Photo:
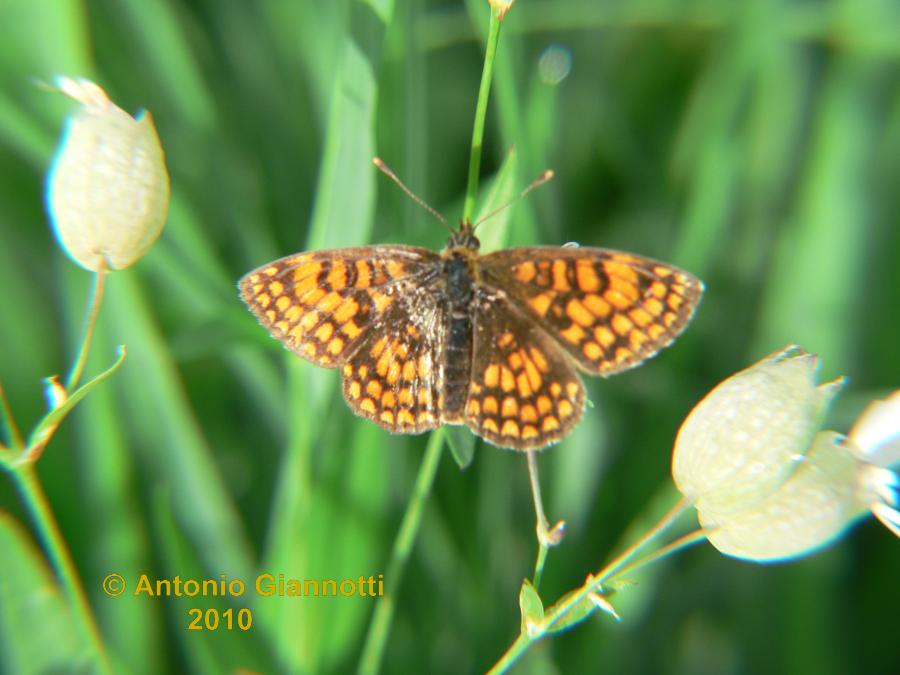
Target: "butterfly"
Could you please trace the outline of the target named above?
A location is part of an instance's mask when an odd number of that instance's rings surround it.
[[[245,275],[239,282],[240,296],[267,331],[294,353],[319,366],[342,369],[344,399],[353,411],[393,433],[421,433],[445,424],[464,424],[492,445],[520,450],[537,449],[559,441],[571,431],[584,413],[585,389],[577,371],[605,377],[636,366],[670,344],[690,322],[704,289],[701,281],[683,270],[636,254],[600,248],[578,247],[519,247],[481,255],[472,224],[464,221],[441,252],[403,245],[378,245],[301,253],[276,260]]]

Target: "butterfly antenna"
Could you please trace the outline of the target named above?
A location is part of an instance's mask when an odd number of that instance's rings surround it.
[[[528,194],[545,183],[554,178],[555,174],[553,170],[547,169],[541,175],[529,184],[521,193],[504,204],[481,218],[473,225],[473,230],[479,225],[523,198]]]
[[[374,166],[394,182],[417,204],[433,216],[440,222],[452,230],[449,226],[445,217],[439,213],[422,199],[412,192],[380,158],[376,157],[372,159]]]

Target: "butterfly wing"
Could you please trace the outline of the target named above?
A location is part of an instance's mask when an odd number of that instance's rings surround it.
[[[537,324],[527,311],[502,293],[479,287],[475,296],[475,317],[471,379],[465,410],[465,422],[473,432],[495,445],[522,450],[542,447],[558,441],[569,433],[582,416],[585,399],[584,388],[571,360]]]
[[[548,332],[575,360],[585,372],[606,376],[634,367],[671,343],[684,329],[691,319],[703,291],[702,282],[692,275],[670,265],[630,253],[598,248],[527,247],[499,251],[481,257],[482,284],[493,289],[501,289]]]
[[[356,413],[373,421],[392,433],[420,433],[440,426],[443,422],[439,405],[444,380],[445,300],[427,283],[402,293],[385,315],[380,330],[373,330],[343,367],[343,387],[345,400]]]
[[[430,291],[441,258],[433,252],[413,246],[377,246],[317,251],[282,258],[247,274],[239,283],[242,299],[269,333],[298,355],[322,367],[342,367],[344,397],[353,411],[394,432],[414,433],[440,425],[440,416],[436,409],[442,379],[441,344],[442,311],[437,295]]]
[[[251,311],[272,336],[301,357],[323,367],[339,367],[360,346],[373,327],[382,323],[388,311],[402,294],[419,284],[433,267],[437,255],[425,249],[402,246],[371,246],[304,253],[282,258],[249,273],[239,281],[240,295]]]

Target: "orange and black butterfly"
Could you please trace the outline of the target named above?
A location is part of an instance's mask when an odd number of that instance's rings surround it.
[[[586,394],[577,370],[606,377],[637,365],[671,343],[690,321],[704,288],[701,281],[685,271],[635,254],[599,248],[523,247],[481,255],[471,224],[464,222],[441,253],[402,245],[383,245],[308,252],[282,258],[247,274],[238,284],[244,301],[266,329],[293,352],[319,366],[342,369],[344,398],[354,412],[395,433],[419,433],[447,424],[463,424],[494,445],[521,450],[540,448],[564,438],[582,417]]]

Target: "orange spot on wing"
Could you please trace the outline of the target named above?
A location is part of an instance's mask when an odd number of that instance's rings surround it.
[[[652,316],[657,317],[663,312],[663,305],[658,299],[654,298],[648,298],[644,303],[644,307]]]
[[[647,333],[651,339],[656,340],[666,333],[665,328],[658,324],[653,324],[647,328]]]
[[[515,387],[515,378],[512,371],[508,368],[504,367],[501,370],[501,387],[504,392],[512,391]]]
[[[494,415],[498,413],[498,403],[496,399],[492,396],[487,396],[483,401],[482,406],[484,414],[490,414]]]
[[[528,303],[539,317],[543,318],[546,314],[552,302],[552,296],[548,293],[542,293],[527,300]]]
[[[321,312],[328,313],[333,312],[337,306],[341,304],[343,301],[342,297],[337,293],[332,291],[320,300],[317,307]]]
[[[619,335],[623,337],[629,333],[633,327],[633,323],[625,316],[621,314],[616,314],[612,319],[611,323],[614,331]]]
[[[611,284],[618,279],[631,286],[635,286],[638,282],[638,276],[634,268],[629,265],[618,262],[611,261],[604,263],[604,268],[610,277]]]
[[[531,347],[529,351],[532,359],[539,370],[544,373],[548,372],[549,368],[549,365],[543,353],[535,347]]]
[[[504,398],[501,407],[501,417],[516,417],[518,414],[518,404],[515,398],[509,397]]]
[[[592,292],[600,289],[600,280],[595,270],[592,262],[587,260],[580,260],[576,262],[576,279],[580,290],[584,292]]]
[[[503,424],[501,431],[501,435],[505,436],[509,436],[518,437],[520,432],[518,425],[515,421],[511,420],[506,420]]]
[[[583,347],[582,350],[584,354],[589,360],[594,361],[598,359],[602,356],[603,352],[601,348],[597,343],[593,342],[586,342]]]
[[[344,323],[356,315],[359,308],[358,303],[351,298],[347,298],[343,302],[334,312],[334,318],[339,323]]]
[[[566,307],[566,314],[572,321],[582,326],[591,326],[595,320],[595,316],[577,299],[573,298],[568,303]]]
[[[345,264],[339,260],[335,260],[327,276],[327,283],[334,289],[339,290],[344,288],[347,284],[347,270]]]
[[[593,314],[597,317],[607,317],[611,311],[611,307],[609,303],[602,299],[599,295],[593,294],[588,294],[583,300],[584,306]]]
[[[541,415],[544,415],[549,412],[552,408],[552,404],[549,398],[544,395],[542,395],[537,398],[537,408]]]
[[[405,274],[405,266],[401,262],[393,260],[389,260],[385,265],[388,273],[393,278],[399,278]]]
[[[352,319],[344,323],[341,327],[341,331],[344,333],[352,340],[359,336],[362,330]]]
[[[334,331],[334,326],[329,322],[325,322],[317,329],[315,333],[315,337],[321,342],[327,342],[331,337]]]
[[[536,269],[533,262],[528,261],[515,266],[514,265],[513,272],[514,278],[520,282],[527,283],[533,280],[536,274]]]
[[[360,289],[369,287],[371,284],[371,275],[372,271],[369,263],[363,260],[357,260],[355,264],[357,273],[357,278],[355,283],[355,287]]]
[[[574,323],[567,328],[567,329],[560,331],[560,335],[566,340],[572,344],[577,345],[583,340],[586,334],[582,327]]]
[[[561,259],[552,261],[553,290],[562,292],[566,292],[572,290],[567,278],[567,272],[568,266],[566,261]]]
[[[500,367],[496,364],[491,364],[485,369],[483,378],[485,386],[492,388],[497,388],[499,381]]]
[[[516,378],[516,382],[518,389],[519,395],[524,399],[529,398],[532,394],[532,390],[526,374],[522,373]]]

